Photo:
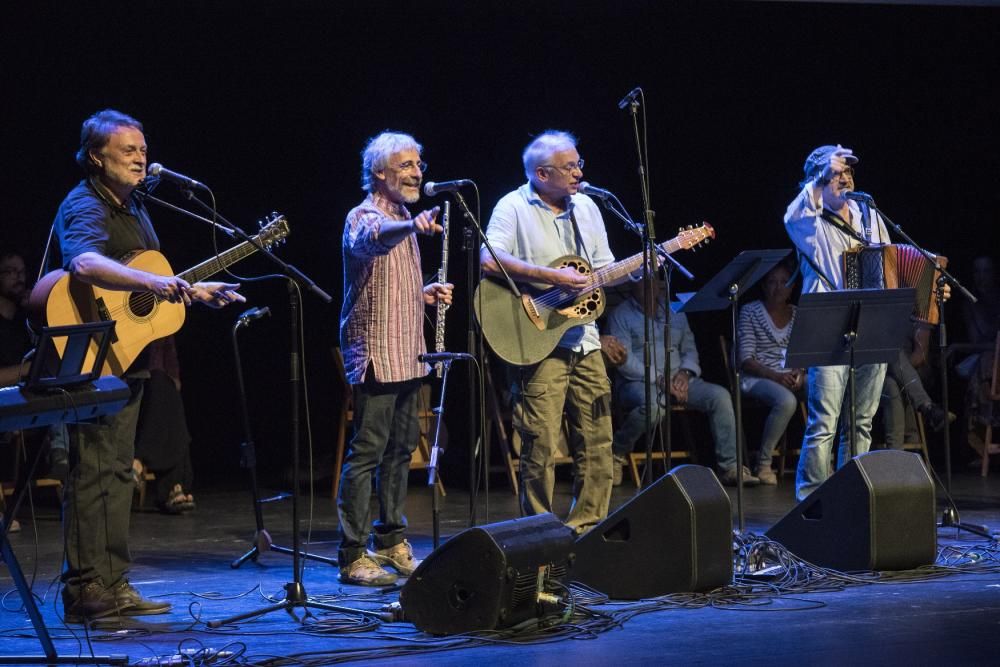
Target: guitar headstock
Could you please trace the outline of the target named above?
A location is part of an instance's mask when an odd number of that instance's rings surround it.
[[[289,233],[289,224],[284,215],[277,212],[272,212],[265,220],[259,221],[260,231],[256,237],[261,246],[268,248],[277,243],[282,242]]]
[[[701,226],[695,228],[691,226],[679,229],[679,233],[676,238],[679,247],[683,249],[690,249],[695,248],[701,244],[706,244],[716,236],[714,229],[709,223],[703,222]]]

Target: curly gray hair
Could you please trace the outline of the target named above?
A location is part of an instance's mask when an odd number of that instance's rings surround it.
[[[422,152],[422,146],[410,135],[387,130],[370,139],[362,152],[362,189],[368,192],[372,192],[374,188],[374,173],[383,170],[387,165],[389,159],[392,155],[405,150],[415,150],[418,154]]]

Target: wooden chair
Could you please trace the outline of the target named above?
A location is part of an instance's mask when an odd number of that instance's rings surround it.
[[[981,477],[987,477],[989,472],[989,456],[995,454],[1000,454],[1000,442],[995,442],[995,431],[992,418],[986,425],[985,430],[982,456]],[[994,347],[992,363],[992,374],[989,400],[994,401],[1000,401],[1000,334],[998,332]]]
[[[685,449],[679,449],[671,448],[669,464],[666,460],[666,451],[653,451],[650,458],[652,462],[660,461],[664,466],[664,474],[668,471],[674,459],[693,459],[695,448],[690,422],[690,416],[691,410],[682,405],[671,405],[671,418],[676,417],[681,426],[682,437],[684,441]],[[637,488],[641,485],[641,475],[640,466],[646,466],[646,451],[633,451],[627,456],[627,462],[632,480]],[[664,424],[665,417],[655,428],[653,436],[654,442],[658,441],[658,436]],[[646,440],[640,440],[642,444]]]
[[[510,425],[511,417],[511,410],[503,408],[491,374],[489,364],[484,369],[488,411],[486,418],[486,437],[490,438],[496,434],[503,459],[503,464],[512,492],[515,496],[519,496],[519,484],[517,474],[517,463],[513,451],[519,451],[519,436]]]
[[[339,493],[340,475],[345,453],[348,428],[353,420],[353,393],[347,379],[342,353],[340,347],[332,347],[332,354],[336,379],[341,397],[336,435],[333,472],[332,499],[336,502]],[[430,405],[430,386],[422,387],[420,399],[421,403],[418,415],[420,426],[420,434],[417,448],[414,452],[410,464],[410,470],[424,468],[430,458],[430,449],[432,444],[429,440],[435,430],[437,417]],[[442,498],[447,494],[439,473],[436,482]]]
[[[789,449],[787,428],[777,445],[776,450],[779,460],[778,476],[783,477],[786,473],[786,462],[789,455],[798,456],[801,451],[801,447]],[[729,341],[724,335],[720,335],[719,339],[728,385],[732,394],[734,375],[730,361],[731,353]],[[741,396],[741,405],[756,407],[763,409],[769,409],[765,405],[746,396]],[[807,422],[807,410],[804,401],[798,400],[799,412],[803,421],[804,426]],[[745,432],[741,441],[746,442]],[[738,428],[742,429],[742,424],[738,424]]]

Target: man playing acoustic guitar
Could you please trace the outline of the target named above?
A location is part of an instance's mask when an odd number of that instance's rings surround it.
[[[515,403],[513,421],[522,438],[520,465],[522,513],[528,515],[552,511],[555,456],[565,413],[575,466],[572,508],[565,523],[580,534],[607,516],[612,488],[612,436],[610,383],[601,353],[602,345],[612,364],[624,362],[625,348],[613,337],[600,337],[595,323],[568,328],[555,349],[538,363],[519,367],[513,389]],[[587,287],[591,279],[573,266],[553,267],[548,265],[566,254],[582,256],[595,270],[614,261],[600,211],[590,198],[579,193],[583,163],[576,149],[576,138],[566,132],[548,131],[535,138],[522,154],[527,183],[497,202],[486,233],[504,268],[515,281],[578,290]],[[494,277],[502,273],[488,251],[481,250],[482,271]]]
[[[76,160],[87,175],[60,204],[54,223],[61,265],[79,283],[120,291],[148,293],[171,302],[199,302],[215,307],[246,300],[235,291],[240,285],[217,282],[190,283],[178,277],[158,275],[124,265],[118,261],[137,250],[159,250],[159,243],[144,205],[132,194],[146,176],[146,144],[141,123],[125,114],[109,109],[98,112],[83,123]],[[126,579],[131,559],[128,546],[129,516],[133,490],[132,464],[137,415],[146,372],[143,354],[124,374],[133,394],[124,410],[93,423],[71,426],[71,471],[64,496],[63,518],[66,556],[63,596],[66,621],[76,623],[96,618],[166,613],[171,604],[144,598]]]

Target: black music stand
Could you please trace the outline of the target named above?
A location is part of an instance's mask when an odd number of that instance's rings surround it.
[[[851,458],[857,455],[855,426],[856,420],[855,376],[857,366],[892,361],[899,353],[901,343],[910,332],[915,288],[882,290],[872,289],[803,294],[800,299],[785,361],[786,367],[799,368],[818,366],[849,366],[849,437]]]
[[[25,388],[35,391],[50,390],[62,391],[97,379],[104,364],[113,332],[114,320],[77,325],[45,328],[41,333],[36,353],[32,360]],[[0,664],[89,664],[128,665],[128,657],[123,655],[105,656],[94,655],[59,657],[33,597],[31,590],[7,539],[7,516],[0,521],[0,553],[8,568],[45,655],[41,656],[0,656]],[[32,426],[47,426],[60,420],[61,414],[49,412],[49,417],[41,416]],[[109,404],[102,409],[102,414],[113,414],[121,410],[127,402],[127,398],[116,403]],[[91,368],[83,368],[88,348],[97,351]],[[61,338],[66,338],[64,354],[60,357],[52,341]],[[18,425],[0,420],[0,432],[17,429]],[[14,512],[20,504],[24,486],[14,505]],[[32,473],[37,463],[37,455],[31,467]]]
[[[743,492],[743,452],[745,447],[741,405],[740,372],[736,357],[738,348],[738,300],[744,293],[792,252],[788,249],[745,251],[736,256],[678,310],[682,312],[692,312],[715,311],[729,308],[731,312],[731,327],[732,343],[730,352],[731,390],[736,430],[737,507],[738,527],[740,532],[744,531]]]

